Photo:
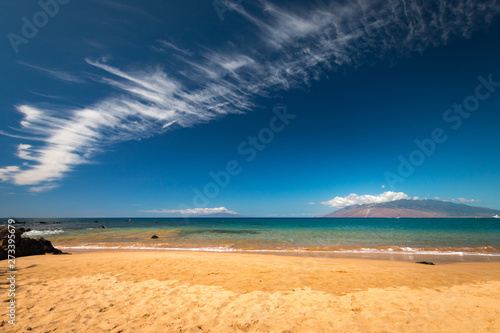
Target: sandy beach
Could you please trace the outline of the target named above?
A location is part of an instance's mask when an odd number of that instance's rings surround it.
[[[374,260],[323,258],[231,253],[175,252],[127,252],[123,251],[25,257],[17,259],[16,296],[16,326],[9,325],[5,306],[0,329],[5,332],[354,332],[500,332],[500,263],[456,263],[431,266],[405,262]],[[3,299],[7,299],[6,283],[2,281]],[[5,276],[7,261],[2,261],[2,276]]]

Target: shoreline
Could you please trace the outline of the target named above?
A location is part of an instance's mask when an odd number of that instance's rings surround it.
[[[294,219],[286,218],[282,219],[254,218],[230,219],[224,218],[198,219],[187,222],[173,218],[157,219],[142,218],[132,222],[115,219],[105,221],[86,219],[71,219],[67,221],[45,221],[58,224],[37,227],[32,226],[34,230],[25,233],[25,237],[46,237],[57,248],[71,252],[107,251],[111,250],[170,251],[189,251],[278,254],[286,256],[348,258],[356,258],[413,262],[418,261],[453,262],[493,262],[500,261],[499,225],[494,221],[479,222],[475,219],[451,219],[446,221],[430,219],[338,219],[331,220],[304,218]]]
[[[54,246],[62,251],[76,254],[102,252],[182,252],[191,253],[191,252],[210,253],[258,254],[298,257],[323,258],[340,258],[370,260],[380,260],[405,262],[430,261],[438,263],[475,262],[500,262],[500,254],[477,254],[438,253],[421,253],[401,252],[397,251],[391,252],[360,252],[338,251],[334,252],[328,251],[288,250],[252,250],[230,249],[212,248],[214,249],[187,248],[133,247],[114,247],[58,246]]]
[[[453,263],[431,266],[399,261],[288,256],[267,254],[160,251],[97,251],[70,255],[45,255],[18,258],[17,322],[13,332],[38,331],[106,331],[115,333],[142,332],[227,332],[242,331],[251,332],[282,331],[349,332],[494,331],[500,326],[500,264],[496,262],[482,263]]]

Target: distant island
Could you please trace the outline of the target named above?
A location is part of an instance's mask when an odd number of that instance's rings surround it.
[[[489,218],[500,214],[500,210],[495,210],[487,208],[477,207],[467,205],[435,200],[413,200],[403,199],[397,201],[349,206],[322,216],[323,217],[356,217],[354,218],[367,217],[398,218],[398,217],[417,218],[427,218],[474,217]]]

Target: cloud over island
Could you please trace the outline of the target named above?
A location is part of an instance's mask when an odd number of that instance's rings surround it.
[[[330,200],[321,202],[320,203],[327,206],[337,208],[343,208],[348,206],[357,205],[376,203],[388,202],[393,201],[404,199],[412,199],[408,195],[402,192],[396,192],[388,191],[378,195],[362,195],[360,196],[354,193],[352,193],[345,197],[341,197],[337,196]]]
[[[342,208],[355,205],[359,205],[368,204],[388,202],[400,200],[404,199],[409,200],[430,200],[427,198],[420,198],[416,196],[411,197],[403,192],[397,192],[387,191],[377,195],[359,195],[355,193],[352,193],[345,197],[337,196],[330,200],[319,202],[322,204],[334,208]],[[449,201],[463,203],[481,203],[482,200],[462,198],[453,199],[453,198],[448,197],[441,201]],[[432,197],[436,200],[441,200],[441,197]]]

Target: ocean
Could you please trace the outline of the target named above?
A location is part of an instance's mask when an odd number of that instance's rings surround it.
[[[29,237],[43,237],[50,240],[54,246],[68,252],[74,251],[109,250],[168,250],[236,252],[254,252],[309,256],[346,257],[413,261],[418,260],[431,259],[435,261],[500,261],[500,219],[478,218],[448,218],[444,219],[388,218],[188,218],[81,218],[35,219],[15,219],[24,222],[17,227],[33,229],[23,235]],[[0,223],[6,225],[8,219],[1,219]],[[159,238],[151,238],[154,234]]]

